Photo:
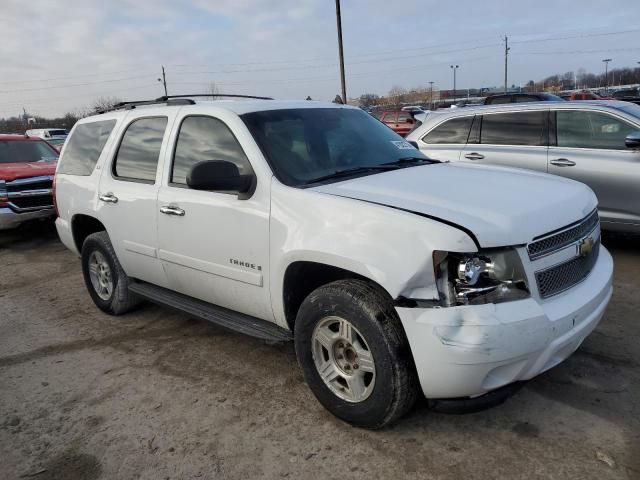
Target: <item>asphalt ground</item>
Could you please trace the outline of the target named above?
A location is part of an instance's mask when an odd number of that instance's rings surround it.
[[[322,408],[305,385],[291,345],[269,343],[236,334],[176,312],[149,304],[123,317],[106,316],[94,306],[85,290],[79,260],[62,246],[51,224],[36,224],[0,234],[0,480],[21,478],[79,480],[106,479],[272,478],[399,479],[535,479],[639,479],[640,475],[640,296],[640,244],[638,237],[604,235],[604,245],[612,251],[615,263],[615,291],[603,321],[572,357],[553,369],[533,379],[501,405],[474,413],[452,415],[432,411],[425,400],[393,427],[380,431],[359,430],[339,421]]]

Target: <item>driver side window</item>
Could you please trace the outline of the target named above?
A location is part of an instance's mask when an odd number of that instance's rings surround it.
[[[561,147],[626,150],[625,137],[637,128],[608,114],[589,111],[582,111],[558,110],[557,115],[557,146]]]
[[[176,143],[170,180],[171,184],[186,185],[186,177],[191,168],[199,162],[213,160],[221,160],[231,162],[237,165],[240,174],[244,175],[252,172],[251,166],[241,146],[229,128],[221,121],[215,118],[206,116],[188,116],[182,122]]]

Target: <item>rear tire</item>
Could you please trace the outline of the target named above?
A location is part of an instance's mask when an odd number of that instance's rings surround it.
[[[350,279],[337,281],[316,289],[303,302],[297,315],[294,332],[296,353],[306,381],[312,391],[323,406],[337,417],[355,426],[374,429],[385,427],[400,418],[412,408],[418,395],[415,368],[406,337],[390,298],[374,286],[363,281]]]
[[[81,254],[82,269],[86,286],[93,301],[102,311],[112,315],[121,315],[135,308],[142,301],[128,290],[129,278],[121,267],[106,230],[88,235],[83,244]]]

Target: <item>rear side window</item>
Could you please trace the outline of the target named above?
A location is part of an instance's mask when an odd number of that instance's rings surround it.
[[[151,118],[143,118],[133,121],[127,128],[119,147],[114,161],[113,172],[114,176],[120,179],[150,183],[154,183],[161,146],[167,123],[167,117],[155,117]]]
[[[236,164],[241,174],[251,173],[251,166],[242,148],[233,134],[226,124],[216,118],[203,116],[191,116],[185,118],[181,125],[175,151],[170,183],[186,184],[186,177],[191,168],[196,164],[202,161],[219,160],[229,161]]]
[[[427,134],[422,140],[428,144],[466,144],[473,118],[473,116],[455,118],[447,121],[446,121]]]
[[[103,149],[116,123],[116,120],[105,120],[96,122],[81,124],[76,127],[73,133],[67,142],[64,151],[58,173],[65,174],[83,176],[89,176],[93,171]]]
[[[515,145],[538,146],[546,145],[546,136],[545,134],[546,124],[545,120],[546,116],[546,111],[537,111],[533,112],[519,112],[499,114],[483,115],[480,144],[503,145]]]

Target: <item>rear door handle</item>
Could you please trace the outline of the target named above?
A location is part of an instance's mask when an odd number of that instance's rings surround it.
[[[107,192],[109,193],[99,195],[99,199],[104,202],[109,203],[114,203],[114,204],[118,202],[118,198],[111,192]]]
[[[560,159],[555,159],[550,161],[551,164],[556,166],[563,167],[567,167],[574,166],[577,164],[576,163],[572,161],[565,158],[558,158]]]
[[[484,159],[484,155],[480,154],[476,152],[474,152],[470,153],[465,155],[464,154],[465,158],[472,160],[479,160]]]
[[[162,206],[159,211],[164,214],[178,216],[184,216],[186,212],[182,209],[176,206],[170,205],[166,206]]]

